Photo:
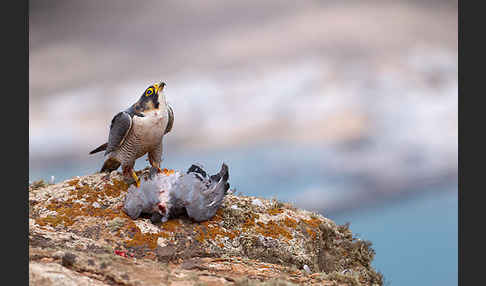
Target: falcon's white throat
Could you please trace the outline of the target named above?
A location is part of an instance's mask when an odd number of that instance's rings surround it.
[[[152,145],[160,143],[169,120],[167,106],[165,100],[160,102],[159,109],[155,109],[148,111],[144,113],[144,117],[134,116],[133,119],[133,129],[136,134],[138,138],[144,138],[144,143]]]

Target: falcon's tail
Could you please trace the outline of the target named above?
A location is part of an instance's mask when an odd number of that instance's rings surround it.
[[[100,172],[111,172],[117,169],[121,164],[120,162],[115,159],[111,158],[108,158],[104,163]]]
[[[103,144],[97,148],[93,150],[90,152],[89,153],[89,154],[93,154],[98,152],[106,150],[108,143],[105,143]]]

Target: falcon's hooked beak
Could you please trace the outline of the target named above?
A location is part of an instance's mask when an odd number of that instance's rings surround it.
[[[164,87],[166,86],[165,82],[161,81],[160,83],[157,83],[153,85],[155,89],[156,99],[156,107],[157,109],[160,102],[164,103],[165,101],[165,96],[163,92]]]
[[[155,89],[155,93],[158,94],[160,92],[162,92],[166,84],[162,81],[161,82],[157,84],[158,83],[154,84]]]

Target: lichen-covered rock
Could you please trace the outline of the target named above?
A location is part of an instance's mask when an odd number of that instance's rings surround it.
[[[336,285],[382,285],[382,276],[370,266],[374,255],[369,242],[354,238],[347,226],[340,226],[318,214],[295,208],[288,204],[252,197],[227,195],[221,207],[211,220],[199,223],[184,217],[170,220],[164,223],[152,224],[149,217],[142,217],[132,221],[122,210],[124,198],[128,188],[119,172],[108,174],[97,174],[70,179],[57,184],[29,187],[29,242],[30,257],[29,276],[32,285],[104,285],[108,284],[129,285],[249,285],[282,285],[305,284]],[[148,169],[137,172],[138,176],[148,176]]]

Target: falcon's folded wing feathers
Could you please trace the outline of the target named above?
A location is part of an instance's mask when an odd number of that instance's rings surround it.
[[[111,122],[107,148],[105,154],[107,154],[118,149],[124,141],[126,137],[132,126],[132,117],[126,112],[122,111],[115,115]]]
[[[174,114],[172,108],[169,104],[167,104],[168,116],[168,121],[167,126],[165,130],[164,134],[166,134],[170,132],[172,128],[174,120]]]

